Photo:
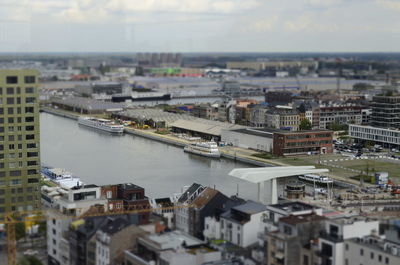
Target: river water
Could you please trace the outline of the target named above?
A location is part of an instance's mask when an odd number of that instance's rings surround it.
[[[192,184],[194,182],[216,188],[228,196],[236,194],[239,185],[239,196],[248,199],[256,199],[257,193],[257,186],[253,184],[230,177],[228,174],[233,168],[249,167],[248,165],[224,159],[216,160],[184,153],[183,149],[136,136],[129,135],[115,136],[80,126],[73,120],[44,113],[40,113],[41,129],[41,162],[48,166],[64,168],[78,176],[87,184],[96,184],[101,185],[131,182],[145,188],[146,196],[153,197],[169,196],[176,192],[180,192],[183,186]]]

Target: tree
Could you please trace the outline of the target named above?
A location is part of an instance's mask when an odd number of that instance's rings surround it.
[[[39,259],[34,256],[23,256],[23,257],[19,259],[18,264],[19,265],[43,265],[43,264]]]
[[[25,237],[26,236],[25,225],[24,223],[20,222],[19,222],[15,224],[15,230],[16,236],[16,240],[18,240]]]
[[[308,120],[310,119],[304,119],[300,122],[299,129],[302,130],[310,130],[312,129],[312,125],[310,121]]]

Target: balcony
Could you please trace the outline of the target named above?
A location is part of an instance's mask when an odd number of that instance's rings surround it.
[[[341,235],[333,234],[329,234],[329,233],[325,231],[321,231],[320,234],[320,236],[321,238],[334,243],[338,243],[343,242],[343,236]]]

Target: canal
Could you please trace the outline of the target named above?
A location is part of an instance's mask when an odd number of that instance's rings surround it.
[[[224,159],[214,160],[186,153],[180,148],[136,136],[129,135],[115,136],[107,134],[88,128],[79,126],[76,121],[41,112],[41,162],[48,166],[64,168],[80,177],[82,181],[88,184],[96,184],[100,185],[130,182],[145,187],[147,196],[152,197],[168,196],[180,191],[182,187],[193,183],[197,183],[216,188],[227,195],[235,195],[239,186],[239,196],[248,199],[256,199],[257,193],[256,185],[229,177],[228,174],[233,168],[249,167],[248,165]]]

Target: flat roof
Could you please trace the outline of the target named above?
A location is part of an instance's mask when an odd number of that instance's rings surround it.
[[[313,130],[295,131],[291,131],[283,130],[272,128],[241,128],[239,129],[234,129],[230,131],[232,131],[245,134],[259,136],[268,138],[272,138],[274,133],[283,134],[295,134],[314,133],[319,133],[328,132],[330,133],[334,131],[328,130]]]
[[[152,241],[152,242],[148,242],[151,244],[153,242],[158,245],[161,250],[171,249],[175,249],[179,247],[184,243],[188,247],[201,245],[205,243],[205,242],[190,235],[178,230],[175,231],[169,232],[162,234],[158,234],[160,235],[154,234],[148,235],[144,238],[141,239],[145,241],[145,242]]]
[[[248,214],[254,214],[262,212],[267,210],[267,208],[264,204],[252,201],[249,201],[245,203],[234,207],[232,209]]]
[[[318,215],[314,213],[310,213],[312,214],[298,215],[292,215],[285,217],[280,218],[279,221],[285,223],[292,225],[300,224],[302,223],[306,223],[314,221],[320,221],[325,220],[325,217]]]
[[[283,202],[285,203],[281,203],[270,205],[269,204],[268,208],[274,208],[286,211],[291,213],[294,212],[309,210],[315,209],[319,207],[301,202]]]
[[[52,102],[55,103],[68,106],[82,108],[82,109],[91,110],[121,110],[125,108],[125,104],[101,101],[95,99],[79,97],[71,97],[69,98],[57,99],[53,99]]]

